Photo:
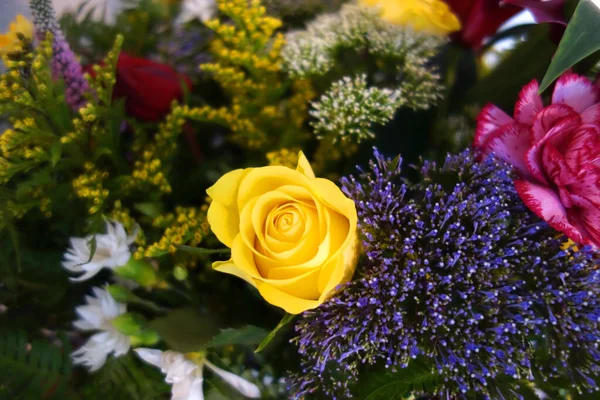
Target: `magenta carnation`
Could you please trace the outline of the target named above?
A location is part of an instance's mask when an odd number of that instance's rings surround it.
[[[574,74],[566,74],[560,78],[556,84],[550,105],[545,107],[538,93],[538,83],[534,80],[522,89],[512,118],[494,105],[487,105],[479,115],[474,145],[485,154],[492,153],[514,166],[518,175],[514,182],[517,192],[528,207],[553,227],[577,243],[600,246],[600,94],[598,88],[585,77]]]

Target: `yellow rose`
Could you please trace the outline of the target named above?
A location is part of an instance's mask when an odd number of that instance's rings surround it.
[[[349,281],[353,275],[359,250],[356,230],[357,224],[357,214],[354,202],[346,197],[334,183],[325,179],[316,178],[304,154],[300,152],[297,170],[281,166],[241,169],[229,172],[216,182],[206,193],[213,199],[208,211],[208,221],[217,238],[231,249],[231,260],[212,264],[216,270],[238,276],[256,287],[265,300],[291,314],[296,314],[317,307],[333,294],[338,285]]]
[[[450,33],[461,30],[461,24],[458,18],[444,1],[438,0],[359,0],[360,3],[366,6],[381,8],[382,18],[394,24],[409,26],[416,30],[444,36]]]
[[[21,49],[20,42],[17,36],[17,32],[23,34],[26,38],[31,39],[33,38],[34,30],[33,24],[22,15],[18,14],[15,21],[10,23],[9,30],[6,34],[0,34],[0,56],[6,55],[6,54],[17,51]]]

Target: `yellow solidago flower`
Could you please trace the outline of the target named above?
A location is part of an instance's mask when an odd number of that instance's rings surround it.
[[[8,33],[0,34],[0,56],[16,51],[21,49],[19,40],[16,33],[22,33],[27,39],[32,39],[34,34],[34,27],[32,23],[22,15],[18,14],[16,17],[15,21],[11,22]]]
[[[458,18],[444,1],[440,0],[359,0],[359,3],[368,6],[381,8],[382,18],[394,24],[411,26],[414,30],[440,35],[444,35],[461,30],[461,25]]]

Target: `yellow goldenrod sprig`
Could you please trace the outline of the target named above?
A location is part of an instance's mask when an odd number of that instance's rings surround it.
[[[72,185],[76,195],[80,198],[86,200],[89,205],[88,212],[92,215],[98,213],[101,209],[109,195],[109,190],[104,188],[103,183],[109,176],[108,172],[97,170],[93,163],[89,162],[84,165],[84,173],[75,179],[73,181]]]
[[[159,257],[169,253],[173,254],[177,252],[176,246],[186,244],[193,246],[198,245],[210,232],[210,228],[206,219],[206,213],[209,206],[205,205],[199,209],[192,207],[177,207],[174,213],[170,213],[156,218],[153,224],[153,228],[160,228],[164,229],[164,234],[158,242],[152,244],[145,248],[140,246],[135,255],[136,259],[156,257]]]

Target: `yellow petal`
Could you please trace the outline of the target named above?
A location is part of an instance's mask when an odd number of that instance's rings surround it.
[[[230,274],[238,277],[244,280],[249,283],[253,286],[256,286],[254,280],[242,270],[235,265],[231,260],[227,261],[223,261],[213,262],[212,268],[220,272]]]
[[[334,210],[347,217],[350,219],[350,216],[356,215],[356,208],[354,203],[351,199],[347,198],[338,186],[330,180],[318,178],[311,182],[316,189],[322,202]]]
[[[241,235],[238,235],[233,243],[232,250],[232,256],[231,260],[237,267],[241,271],[247,276],[253,279],[256,279],[261,277],[256,265],[253,250],[247,246],[242,239]]]
[[[282,308],[289,314],[299,314],[307,310],[318,307],[322,302],[319,300],[308,300],[299,298],[291,295],[264,282],[257,281],[256,285],[263,298],[272,305]]]
[[[278,166],[270,166],[268,167],[254,168],[244,178],[240,185],[238,199],[238,208],[242,209],[251,199],[276,190],[280,187],[287,185],[294,185],[306,187],[310,186],[311,180],[301,173],[295,170],[286,167]]]
[[[315,179],[316,177],[309,162],[306,157],[302,151],[300,151],[298,157],[298,164],[296,170],[302,173],[306,176],[311,179]]]
[[[212,230],[220,241],[227,246],[231,247],[234,239],[239,231],[239,212],[237,208],[237,200],[240,184],[246,175],[249,173],[251,169],[239,169],[230,172],[221,177],[213,186],[207,189],[207,193],[212,199],[208,212],[207,218]]]

